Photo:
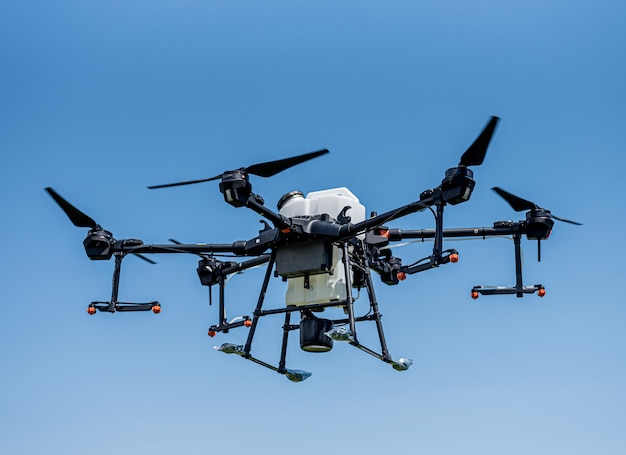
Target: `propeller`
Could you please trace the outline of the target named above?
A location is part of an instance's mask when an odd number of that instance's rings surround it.
[[[460,159],[459,166],[477,166],[483,163],[489,144],[499,121],[499,117],[493,116],[491,118],[480,134],[464,153]]]
[[[289,168],[325,154],[329,153],[328,149],[321,150],[287,158],[273,161],[255,164],[250,166],[237,169],[239,171],[263,177],[270,177],[279,173]],[[178,186],[200,183],[221,179],[229,171],[210,178],[158,185],[147,187],[153,189]]]
[[[498,117],[492,116],[487,124],[475,140],[462,155],[458,165],[457,166],[446,170],[444,178],[439,188],[441,191],[441,199],[439,205],[447,203],[453,205],[465,202],[469,199],[475,185],[473,178],[473,171],[469,169],[469,166],[477,166],[483,163],[489,144],[494,133],[499,119]],[[435,193],[435,189],[425,191],[420,194],[420,200],[426,199]]]
[[[493,187],[492,190],[502,197],[506,201],[507,201],[512,208],[517,212],[521,211],[542,209],[538,205],[532,202],[512,194],[498,187]],[[575,225],[582,225],[581,223],[574,221],[558,217],[550,213],[549,214],[550,217],[557,220]]]
[[[77,227],[92,228],[94,229],[101,228],[93,219],[75,207],[58,194],[56,191],[49,187],[45,188],[45,190],[57,203],[66,214],[72,223]]]
[[[79,227],[95,229],[103,229],[96,221],[81,211],[66,200],[50,187],[45,188],[45,190],[55,201],[61,208],[75,226]],[[156,264],[156,262],[138,253],[132,253],[136,256],[152,264]]]

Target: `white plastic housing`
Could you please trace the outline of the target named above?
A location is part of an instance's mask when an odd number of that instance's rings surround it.
[[[326,214],[335,220],[346,206],[352,207],[345,214],[350,217],[352,223],[357,223],[365,220],[365,208],[354,194],[345,187],[312,192],[305,197],[297,195],[285,201],[278,213],[290,218],[300,216],[312,216]],[[333,245],[333,258],[332,263],[333,275],[325,273],[309,276],[309,288],[304,287],[304,277],[288,278],[288,289],[286,293],[286,306],[299,306],[322,303],[327,303],[337,300],[343,300],[347,299],[346,290],[346,279],[344,267],[342,260],[343,252]]]

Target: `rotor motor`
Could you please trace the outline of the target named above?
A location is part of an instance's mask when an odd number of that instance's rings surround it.
[[[527,233],[527,238],[530,240],[544,240],[548,238],[554,224],[550,211],[543,209],[535,209],[526,213]]]
[[[223,194],[225,202],[235,207],[243,207],[251,194],[252,188],[247,173],[238,170],[225,173],[222,177],[222,180],[219,185],[220,192]]]
[[[112,248],[115,243],[112,233],[101,228],[96,228],[90,230],[83,243],[87,256],[92,260],[107,260],[111,258],[113,253]]]

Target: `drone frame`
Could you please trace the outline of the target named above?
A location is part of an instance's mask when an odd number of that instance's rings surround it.
[[[353,224],[347,215],[348,205],[340,213],[288,217],[267,208],[262,197],[252,192],[248,174],[269,177],[295,165],[328,153],[326,149],[298,156],[237,169],[209,178],[149,187],[160,188],[192,184],[221,179],[219,187],[225,201],[235,207],[247,207],[271,223],[273,227],[263,220],[264,227],[256,237],[227,244],[184,244],[172,240],[171,244],[145,244],[139,239],[117,240],[91,218],[73,206],[50,188],[46,190],[76,226],[91,228],[83,245],[91,260],[105,260],[115,257],[111,298],[109,302],[95,301],[88,306],[88,312],[146,311],[161,312],[161,304],[157,301],[142,303],[120,302],[118,296],[122,260],[130,253],[152,263],[144,254],[193,254],[201,257],[197,271],[202,285],[219,287],[218,323],[209,328],[210,337],[244,326],[250,329],[244,346],[225,342],[216,350],[237,355],[279,373],[296,382],[306,379],[311,373],[287,368],[287,348],[290,331],[300,330],[302,348],[303,321],[311,321],[321,337],[332,345],[332,341],[344,341],[400,371],[407,370],[413,361],[403,358],[393,361],[387,346],[372,277],[372,271],[380,275],[386,285],[396,285],[407,276],[458,261],[458,252],[454,249],[443,249],[444,238],[513,236],[515,249],[516,285],[512,287],[497,287],[475,286],[470,293],[474,299],[479,295],[514,294],[518,297],[537,292],[539,296],[545,295],[544,285],[523,286],[521,240],[523,235],[539,243],[549,236],[555,219],[577,224],[551,215],[549,211],[500,189],[493,189],[516,210],[528,210],[525,221],[498,221],[490,228],[444,228],[443,218],[445,205],[454,205],[468,201],[474,188],[473,172],[467,167],[482,164],[490,141],[499,119],[492,117],[475,141],[463,154],[458,166],[447,170],[440,185],[422,192],[417,200],[379,215],[373,212],[370,218]],[[345,298],[276,308],[264,308],[266,294],[272,274],[278,276],[277,253],[291,242],[320,241],[341,253],[345,279]],[[265,264],[266,269],[256,306],[251,316],[243,316],[228,322],[226,315],[225,288],[227,277],[244,270]],[[282,342],[278,365],[271,364],[252,356],[252,346],[258,324],[264,316],[284,314]],[[434,243],[431,255],[410,265],[402,265],[401,259],[393,256],[389,245],[405,239],[432,239]],[[426,209],[432,210],[435,220],[435,229],[419,230],[388,229],[384,224]],[[374,320],[380,344],[380,353],[358,342],[356,323]],[[355,315],[353,288],[366,289],[369,302],[368,312],[361,316]],[[332,319],[317,318],[314,313],[332,308],[342,308],[347,317]],[[240,262],[219,260],[215,257],[224,254],[249,258]],[[291,324],[291,318],[293,312],[301,313],[301,324]],[[313,273],[333,273],[333,270],[318,270]],[[303,272],[304,282],[308,283],[308,272]]]

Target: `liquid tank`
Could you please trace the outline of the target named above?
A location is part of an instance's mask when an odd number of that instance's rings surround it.
[[[345,187],[312,192],[305,196],[299,192],[293,192],[284,196],[279,203],[279,213],[289,218],[301,216],[313,216],[326,214],[336,220],[345,207],[351,207],[345,214],[350,217],[352,223],[357,223],[365,220],[365,208],[354,194]],[[326,273],[315,274],[308,277],[309,286],[305,288],[305,277],[298,277],[288,278],[288,289],[286,295],[286,306],[299,306],[311,304],[324,303],[346,299],[346,280],[344,266],[342,260],[343,253],[339,248],[333,245],[331,262],[332,268],[332,274]]]

